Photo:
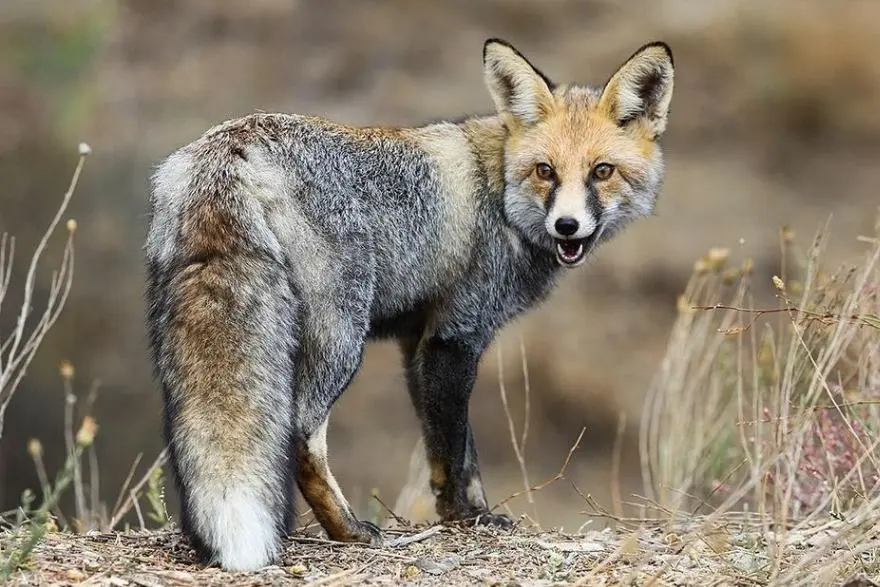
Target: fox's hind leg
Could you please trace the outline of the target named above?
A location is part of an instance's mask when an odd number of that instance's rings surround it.
[[[151,341],[165,396],[166,437],[181,500],[183,529],[206,562],[216,562],[228,570],[255,570],[275,561],[291,522],[294,464],[290,453],[297,437],[291,391],[294,368],[297,300],[283,265],[254,250],[226,255],[208,256],[177,267],[164,267],[155,262],[151,263],[149,292]]]
[[[359,520],[342,492],[329,467],[326,437],[329,413],[333,404],[347,387],[361,364],[369,321],[369,311],[372,300],[373,262],[364,238],[355,239],[359,249],[346,250],[344,244],[334,245],[348,263],[337,266],[338,275],[303,282],[303,289],[307,291],[302,311],[301,352],[298,358],[294,391],[299,425],[304,435],[295,449],[298,462],[298,485],[313,513],[332,540],[378,544],[381,540],[380,532],[374,525]]]
[[[300,443],[298,451],[298,483],[304,497],[309,504],[316,518],[332,540],[379,545],[382,539],[380,530],[372,524],[358,519],[341,490],[328,465],[326,439],[327,419],[309,436],[307,441]]]

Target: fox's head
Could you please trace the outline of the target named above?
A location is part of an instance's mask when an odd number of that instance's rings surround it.
[[[554,84],[509,43],[491,38],[484,44],[483,60],[487,87],[507,131],[504,151],[505,209],[509,222],[534,243],[555,251],[559,263],[567,268],[580,265],[594,246],[612,235],[628,221],[652,213],[665,171],[658,140],[665,131],[673,87],[674,61],[669,47],[660,41],[643,46],[619,67],[602,88],[570,84]]]

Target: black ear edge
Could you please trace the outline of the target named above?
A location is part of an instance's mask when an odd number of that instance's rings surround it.
[[[541,77],[552,92],[556,86],[556,85],[550,78],[534,65],[531,61],[509,42],[503,39],[495,37],[487,38],[483,45],[482,57],[484,65],[486,60],[487,51],[490,45],[495,44],[499,44],[508,48],[516,55],[523,60]]]
[[[483,49],[482,53],[484,62],[485,60],[487,51],[489,46],[493,44],[499,44],[504,46],[514,51],[515,53],[524,58],[514,46],[509,42],[501,38],[493,37],[486,39],[483,45]]]
[[[629,58],[623,63],[625,63],[643,51],[650,48],[662,48],[668,57],[673,68],[675,67],[674,57],[670,46],[665,41],[656,40],[651,42],[644,44],[631,54]]]

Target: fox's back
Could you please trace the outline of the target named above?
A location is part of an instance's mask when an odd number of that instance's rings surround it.
[[[279,259],[287,259],[304,286],[338,278],[341,268],[353,260],[360,262],[367,251],[373,263],[374,318],[385,319],[410,310],[438,294],[465,271],[476,226],[478,178],[475,163],[467,164],[467,140],[456,125],[440,125],[418,134],[408,130],[346,127],[318,118],[276,114],[254,114],[213,127],[200,138],[171,155],[154,174],[153,219],[147,247],[148,256],[187,255],[179,246],[183,230],[198,230],[198,216],[220,208],[237,221],[242,241],[266,250]],[[199,242],[210,242],[210,234]]]

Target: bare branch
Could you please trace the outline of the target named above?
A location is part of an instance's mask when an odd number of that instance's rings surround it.
[[[0,438],[2,438],[5,413],[20,382],[24,376],[44,337],[55,323],[64,307],[71,288],[74,264],[73,238],[76,228],[75,220],[68,220],[66,225],[68,236],[58,269],[53,272],[45,307],[29,330],[28,322],[33,310],[37,268],[52,236],[65,213],[77,186],[87,157],[91,150],[84,142],[79,148],[80,156],[68,187],[56,212],[42,236],[30,260],[25,279],[22,303],[15,326],[10,334],[0,345]],[[14,239],[3,233],[0,237],[0,306],[8,292],[14,254]]]

